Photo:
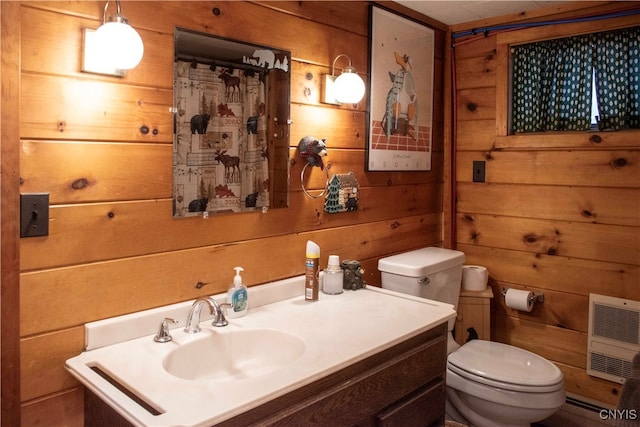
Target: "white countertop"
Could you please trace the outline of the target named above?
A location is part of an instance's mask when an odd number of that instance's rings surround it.
[[[245,317],[230,319],[224,333],[242,329],[275,329],[297,336],[304,342],[305,352],[285,368],[253,378],[216,381],[190,381],[173,376],[164,370],[162,363],[166,355],[177,346],[211,333],[220,333],[220,328],[215,328],[205,319],[201,324],[203,332],[191,335],[183,333],[184,318],[180,317],[180,325],[170,331],[174,341],[156,344],[152,339],[160,322],[167,312],[160,309],[150,310],[155,326],[144,336],[117,343],[91,344],[101,340],[90,335],[105,325],[109,330],[135,329],[133,323],[146,324],[151,320],[141,320],[140,314],[123,316],[130,324],[110,320],[87,326],[87,346],[91,349],[67,361],[65,366],[76,378],[133,424],[149,426],[209,426],[237,415],[321,378],[441,324],[456,316],[452,305],[417,298],[373,287],[336,295],[320,294],[320,300],[313,302],[304,301],[304,277],[299,277],[266,285],[249,288],[249,311]],[[163,414],[153,415],[137,404],[92,370],[97,365]],[[166,310],[180,310],[180,315],[191,306],[189,302],[171,306]],[[217,356],[202,354],[203,358]]]

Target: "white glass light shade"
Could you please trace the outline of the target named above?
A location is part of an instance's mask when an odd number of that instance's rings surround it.
[[[96,41],[96,48],[104,63],[121,70],[127,70],[136,67],[141,60],[144,52],[144,48],[142,40],[140,36],[132,27],[125,23],[121,22],[107,22],[98,28],[95,35]]]
[[[337,77],[334,83],[333,92],[338,102],[344,104],[356,104],[363,98],[365,91],[365,85],[363,80],[355,71],[351,66],[344,69],[342,74]]]

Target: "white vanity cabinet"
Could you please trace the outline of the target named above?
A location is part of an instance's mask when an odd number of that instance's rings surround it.
[[[362,360],[314,382],[215,425],[228,427],[263,426],[377,426],[392,427],[443,425],[445,403],[446,324],[442,324],[430,330]],[[85,418],[85,426],[133,426],[98,398],[87,391]]]

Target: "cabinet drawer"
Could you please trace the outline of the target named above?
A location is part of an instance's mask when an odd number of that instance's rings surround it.
[[[425,386],[395,403],[386,409],[376,417],[378,427],[392,427],[421,426],[444,425],[445,391],[445,383],[441,380],[437,380],[433,383]]]
[[[436,339],[423,343],[385,360],[378,358],[378,364],[350,377],[331,387],[317,389],[312,398],[297,401],[285,410],[262,419],[255,425],[266,426],[325,426],[329,425],[342,426],[375,426],[377,414],[397,402],[403,402],[406,398],[421,390],[417,401],[421,407],[420,413],[428,413],[431,420],[444,420],[444,373],[446,361],[446,337],[443,333]],[[406,404],[405,414],[409,414],[410,405]],[[425,384],[430,394],[425,395]],[[386,425],[402,425],[400,424],[382,424]],[[419,424],[403,424],[405,426]]]

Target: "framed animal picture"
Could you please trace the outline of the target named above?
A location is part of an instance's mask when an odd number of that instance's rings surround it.
[[[419,23],[373,4],[370,8],[369,97],[366,167],[368,171],[431,171],[433,97],[434,59],[434,47],[435,31]]]

